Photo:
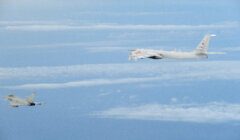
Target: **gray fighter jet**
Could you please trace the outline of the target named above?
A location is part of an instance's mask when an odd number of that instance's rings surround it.
[[[34,102],[35,94],[34,92],[33,94],[32,94],[25,99],[17,97],[18,96],[12,95],[12,94],[5,97],[5,99],[9,101],[11,106],[13,107],[26,106],[32,106],[39,105],[43,104],[39,102]]]

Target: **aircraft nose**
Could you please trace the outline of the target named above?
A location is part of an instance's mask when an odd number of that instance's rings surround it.
[[[4,99],[7,100],[12,101],[12,98],[8,97],[10,96],[5,96]]]
[[[37,103],[37,105],[42,105],[42,103]]]
[[[135,56],[135,53],[133,52],[131,52],[128,58],[128,60],[134,60]]]
[[[128,60],[133,60],[133,56],[131,55],[130,54]]]

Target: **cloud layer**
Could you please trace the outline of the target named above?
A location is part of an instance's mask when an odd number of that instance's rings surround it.
[[[129,63],[111,64],[95,64],[73,65],[64,66],[28,67],[20,67],[4,68],[0,68],[0,80],[9,79],[21,79],[52,78],[56,78],[63,77],[61,78],[72,77],[80,77],[85,78],[98,77],[119,78],[125,75],[133,77],[139,77],[139,75],[147,77],[157,77],[182,78],[186,78],[190,77],[200,79],[240,79],[240,61],[196,61],[192,62],[172,61],[156,61],[156,63],[137,63],[133,62]]]
[[[46,24],[48,23],[40,24],[34,24],[34,22],[30,22],[29,24],[24,24],[24,22],[20,22],[20,24],[2,26],[2,28],[6,29],[7,30],[29,31],[56,31],[75,30],[198,30],[217,29],[223,29],[236,28],[240,26],[239,22],[227,22],[219,24],[213,24],[193,25],[167,25],[156,24],[152,25],[138,24],[135,25],[131,24],[79,24],[75,23],[67,24],[63,23],[58,24],[54,23]],[[8,22],[3,22],[1,23],[5,24]]]
[[[102,118],[125,119],[148,120],[171,121],[191,122],[202,123],[214,123],[234,121],[240,122],[240,105],[238,104],[216,103],[209,103],[207,104],[180,104],[172,105],[152,104],[148,104],[140,106],[134,107],[121,107],[111,108],[107,110],[103,111],[97,112],[92,113],[93,116]]]
[[[0,82],[5,83],[5,87],[16,89],[53,89],[60,88],[81,87],[92,86],[107,85],[118,84],[152,82],[158,82],[160,81],[169,84],[172,80],[175,83],[184,83],[189,82],[193,80],[195,81],[210,80],[240,80],[240,61],[209,61],[187,62],[181,62],[177,61],[173,62],[169,61],[170,62],[152,63],[134,63],[112,64],[93,64],[79,65],[65,66],[33,67],[11,68],[0,68]],[[13,78],[17,84],[19,80],[21,84],[16,85],[12,85]],[[10,85],[7,84],[6,81],[10,81]]]
[[[65,88],[82,87],[98,86],[103,85],[109,85],[120,84],[137,83],[153,81],[157,80],[160,78],[148,77],[146,78],[131,78],[113,79],[97,79],[89,80],[75,81],[63,83],[45,83],[27,84],[14,86],[8,87],[6,88],[15,89],[54,89]]]

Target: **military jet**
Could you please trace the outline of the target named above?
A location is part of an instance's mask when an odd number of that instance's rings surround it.
[[[129,56],[129,60],[135,60],[147,58],[154,59],[161,59],[165,58],[174,59],[195,59],[208,58],[208,54],[212,54],[210,53],[208,53],[208,49],[210,38],[215,36],[217,35],[212,34],[209,34],[205,35],[201,42],[199,44],[196,49],[190,52],[172,51],[157,50],[147,49],[138,49],[132,50]],[[219,54],[217,53],[211,53],[214,54]]]
[[[26,106],[31,106],[40,105],[42,104],[38,102],[34,102],[35,93],[32,94],[25,99],[23,99],[11,94],[11,95],[6,96],[5,99],[9,101],[11,106],[13,107]]]

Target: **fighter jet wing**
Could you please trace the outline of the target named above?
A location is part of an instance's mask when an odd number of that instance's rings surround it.
[[[10,102],[10,106],[15,107],[17,107],[21,105],[13,102]]]

